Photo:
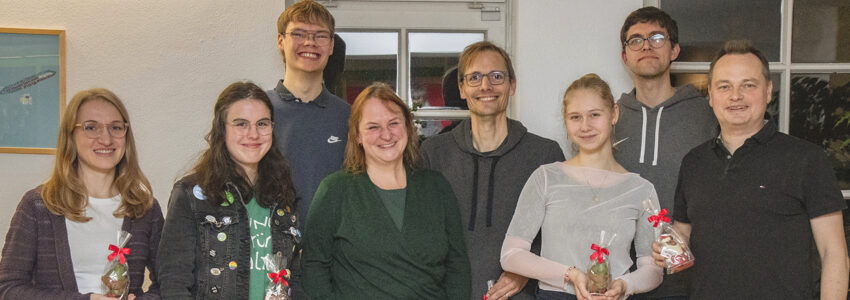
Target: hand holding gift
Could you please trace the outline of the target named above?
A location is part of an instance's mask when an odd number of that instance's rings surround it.
[[[645,208],[649,211],[651,215],[648,220],[655,228],[656,242],[657,246],[652,247],[655,249],[659,247],[658,252],[664,259],[668,274],[672,274],[686,269],[690,267],[694,264],[695,259],[691,251],[678,232],[674,230],[670,223],[670,219],[667,215],[668,211],[664,209],[659,210],[653,206],[650,201],[646,200],[643,203]]]
[[[595,243],[591,245],[591,250],[595,251],[590,256],[591,262],[587,272],[587,291],[593,296],[604,295],[611,283],[611,276],[609,268],[608,259],[609,252],[607,248],[617,235],[613,234],[606,242],[605,232],[604,229],[601,233],[599,246]]]
[[[118,246],[111,244],[107,248],[112,252],[107,256],[108,262],[105,269],[104,274],[101,278],[103,284],[102,289],[105,296],[118,298],[127,299],[129,290],[129,282],[128,267],[125,256],[130,254],[130,248],[124,248],[132,234],[120,230],[118,238]]]
[[[271,271],[268,275],[270,281],[266,288],[264,300],[290,300],[291,298],[289,285],[288,281],[291,275],[289,269],[286,269],[286,265],[282,256],[279,254],[272,256],[271,254],[262,257],[266,270]]]

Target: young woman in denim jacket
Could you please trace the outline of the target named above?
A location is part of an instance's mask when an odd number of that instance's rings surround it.
[[[117,244],[118,232],[122,230],[133,234],[125,246],[130,251],[125,256],[128,267],[130,299],[159,299],[159,285],[156,275],[156,255],[163,219],[160,207],[153,197],[150,184],[140,169],[128,113],[120,99],[108,89],[97,88],[78,92],[65,109],[60,123],[55,165],[50,178],[42,185],[26,193],[14,213],[0,260],[0,299],[115,299],[104,295],[101,279],[110,254],[109,244]],[[146,267],[150,272],[151,284],[146,292],[142,289]]]
[[[289,270],[299,249],[300,236],[295,215],[295,196],[290,169],[278,147],[273,133],[272,105],[265,92],[253,83],[237,82],[227,87],[220,95],[215,105],[212,127],[206,138],[210,146],[202,155],[190,174],[175,183],[171,195],[159,250],[161,290],[164,299],[262,299],[265,286],[269,281],[267,274],[278,270],[265,270],[262,257],[268,254],[282,254]]]

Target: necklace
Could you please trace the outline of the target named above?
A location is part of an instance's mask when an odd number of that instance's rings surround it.
[[[599,192],[594,186],[590,184],[589,177],[585,172],[585,177],[588,188],[589,186],[593,195],[593,201],[598,203],[599,199],[598,194]],[[606,171],[605,175],[599,184],[601,186],[606,181],[608,176],[610,173]]]

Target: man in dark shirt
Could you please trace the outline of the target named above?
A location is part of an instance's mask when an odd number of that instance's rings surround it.
[[[694,299],[812,299],[813,293],[810,283],[813,276],[810,266],[814,254],[811,245],[814,240],[822,263],[821,299],[845,299],[849,267],[841,212],[845,204],[830,163],[823,150],[817,146],[777,131],[775,122],[763,120],[766,107],[771,100],[772,83],[769,78],[768,64],[763,54],[745,41],[729,41],[711,64],[709,75],[709,100],[720,127],[720,135],[692,150],[683,158],[675,200],[674,226],[689,243],[696,259],[692,276],[690,296]],[[657,242],[653,247],[657,264],[664,266]]]
[[[280,80],[275,88],[266,92],[274,105],[274,130],[280,149],[291,163],[293,170],[293,182],[296,188],[297,206],[298,224],[303,225],[314,194],[322,179],[342,167],[350,110],[350,105],[327,90],[323,84],[323,72],[334,49],[335,19],[324,6],[312,0],[304,0],[291,5],[280,15],[277,25],[279,33],[277,43],[285,64],[284,79]]]

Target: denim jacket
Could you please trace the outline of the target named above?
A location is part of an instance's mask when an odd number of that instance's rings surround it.
[[[163,299],[247,299],[249,291],[251,238],[247,211],[235,186],[229,186],[229,190],[237,199],[230,206],[215,206],[205,200],[212,195],[205,195],[200,187],[196,185],[190,175],[175,183],[169,200],[168,209],[159,249],[159,270],[161,294]],[[269,209],[272,240],[272,253],[282,255],[293,274],[292,281],[298,282],[300,278],[300,259],[293,259],[300,250],[300,239],[295,212],[280,203]]]

